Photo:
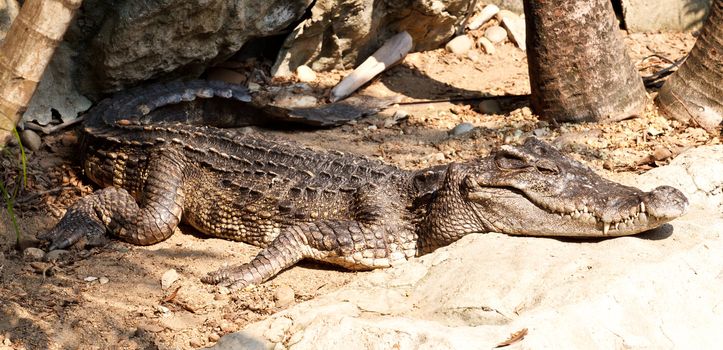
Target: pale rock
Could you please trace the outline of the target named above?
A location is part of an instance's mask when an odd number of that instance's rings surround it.
[[[33,247],[29,247],[24,250],[23,253],[24,258],[28,260],[35,261],[41,260],[43,258],[44,254],[43,250]]]
[[[483,8],[480,12],[472,17],[467,24],[467,28],[470,30],[476,30],[488,21],[493,17],[500,11],[499,7],[493,4],[489,4]]]
[[[45,254],[43,260],[50,262],[55,261],[59,259],[63,256],[69,254],[68,250],[59,249],[55,249]]]
[[[264,337],[270,341],[276,343],[283,341],[288,331],[294,323],[292,319],[284,317],[279,317],[274,320],[264,334]]]
[[[503,28],[499,26],[495,25],[486,29],[484,35],[490,42],[495,43],[499,43],[503,41],[507,38],[507,31]]]
[[[463,55],[475,45],[472,39],[466,35],[461,35],[454,38],[447,43],[445,47],[447,51],[452,53],[456,55]]]
[[[494,44],[488,39],[484,37],[480,37],[478,40],[478,44],[482,47],[483,47],[486,53],[490,55],[493,55],[496,51]]]
[[[32,130],[28,129],[24,129],[20,134],[20,139],[23,147],[32,151],[36,151],[39,150],[42,144],[42,140],[38,134]]]
[[[516,14],[510,11],[502,10],[497,15],[497,17],[505,28],[506,28],[510,38],[516,43],[518,47],[524,51],[526,50],[526,41],[525,20]]]
[[[491,115],[498,115],[502,113],[501,107],[498,101],[493,99],[488,99],[481,101],[478,106],[478,110],[479,109],[481,113]]]
[[[68,121],[76,119],[79,114],[89,109],[92,105],[91,101],[80,93],[76,87],[73,73],[77,65],[73,59],[78,55],[68,44],[61,42],[57,48],[50,62],[46,68],[23,116],[23,121],[30,121],[34,120],[43,125],[49,124],[53,118],[53,109],[58,113],[62,121]]]
[[[275,300],[275,306],[281,308],[289,305],[294,302],[295,298],[295,293],[293,289],[289,286],[284,284],[285,285],[279,285],[276,289],[274,296]]]
[[[247,86],[250,92],[256,92],[260,90],[261,89],[261,85],[257,83],[253,82],[249,82]]]
[[[273,105],[286,108],[307,108],[314,107],[318,104],[318,100],[315,96],[309,95],[296,94],[284,92],[278,95],[273,101]]]
[[[170,269],[165,272],[164,273],[161,278],[161,288],[164,290],[168,289],[179,277],[179,276],[178,272],[174,269]]]
[[[452,136],[456,136],[464,134],[469,132],[473,130],[474,129],[474,125],[468,122],[464,122],[455,126],[455,127],[448,131],[448,134]]]
[[[206,349],[213,350],[266,350],[268,349],[265,342],[256,336],[248,334],[244,332],[238,332],[236,333],[228,334],[219,339],[219,334],[213,333],[209,336],[209,340],[213,342],[217,342],[216,344]]]
[[[309,67],[305,65],[300,65],[302,66],[297,67],[296,72],[297,77],[299,81],[304,82],[313,82],[317,80],[317,76],[315,72]]]

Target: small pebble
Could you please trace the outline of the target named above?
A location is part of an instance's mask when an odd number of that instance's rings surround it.
[[[225,320],[221,322],[220,327],[221,331],[225,332],[223,333],[228,333],[236,331],[236,325],[231,322]]]
[[[163,316],[166,317],[166,316],[170,316],[172,313],[170,309],[164,306],[160,305],[155,305],[156,312],[157,312]]]
[[[260,90],[261,88],[262,87],[258,84],[253,82],[249,82],[248,84],[248,88],[250,92],[256,92]]]
[[[98,280],[98,277],[93,276],[89,276],[82,279],[86,282],[92,282]]]
[[[647,129],[647,133],[652,136],[657,136],[663,134],[663,132],[656,129],[655,127],[651,126]]]
[[[12,343],[10,339],[11,338],[6,337],[3,341],[3,345],[8,346],[8,347],[12,345]]]
[[[466,35],[461,35],[454,38],[447,43],[445,47],[447,51],[457,55],[463,55],[475,45],[472,39]]]
[[[486,53],[490,55],[494,54],[496,51],[494,44],[488,39],[484,37],[480,37],[478,40],[478,44],[482,47],[483,47]]]
[[[504,28],[495,25],[490,27],[486,29],[484,35],[490,42],[495,43],[499,43],[503,41],[507,38],[507,32]]]
[[[548,135],[549,134],[549,130],[545,128],[539,128],[533,130],[533,134],[538,137],[543,137]]]
[[[42,141],[38,134],[32,130],[26,129],[20,133],[20,137],[23,147],[32,151],[37,151],[42,146]]]
[[[467,52],[467,56],[471,61],[475,62],[479,61],[479,55],[477,51],[469,51]]]
[[[317,80],[317,76],[315,72],[309,67],[305,65],[300,65],[302,66],[297,67],[296,72],[297,77],[299,81],[304,82],[313,82]]]
[[[479,109],[481,113],[491,115],[498,115],[502,113],[500,105],[498,101],[491,99],[486,99],[488,100],[483,100],[478,106]]]
[[[68,250],[58,249],[49,252],[44,256],[43,260],[50,262],[55,261],[59,259],[63,256],[68,254],[69,252]]]
[[[168,289],[179,277],[179,276],[178,272],[174,269],[169,269],[162,275],[161,280],[161,288],[164,290]]]
[[[213,332],[214,333],[209,334],[208,339],[212,342],[217,342],[220,338],[220,337],[217,333]]]
[[[45,254],[42,249],[31,247],[24,249],[23,255],[26,259],[34,261],[41,260]]]
[[[286,285],[279,285],[276,289],[274,297],[275,297],[275,306],[280,308],[287,306],[292,303],[295,299],[295,292],[290,286]]]
[[[109,280],[107,277],[100,277],[99,280],[99,282],[101,285],[106,284],[110,281]]]
[[[455,126],[455,127],[448,131],[448,134],[452,136],[456,136],[464,134],[473,130],[474,129],[474,125],[468,122],[464,122]]]
[[[661,146],[659,146],[655,148],[653,152],[653,156],[656,161],[661,161],[669,158],[672,156],[672,152],[666,148]]]
[[[378,129],[378,127],[374,124],[370,125],[367,128],[368,130],[373,131]]]
[[[199,339],[192,339],[189,341],[189,345],[194,348],[199,348],[203,346],[203,342]]]

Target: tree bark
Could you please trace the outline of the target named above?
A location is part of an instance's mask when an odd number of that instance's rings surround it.
[[[638,115],[644,110],[647,98],[643,83],[628,54],[609,0],[524,0],[528,55],[528,63],[531,87],[531,106],[534,112],[543,119],[560,122],[615,121]]]
[[[0,149],[2,149],[10,138],[22,113],[26,108],[48,63],[74,15],[75,11],[81,4],[83,0],[26,0],[14,22],[11,26],[0,49]]]
[[[711,5],[709,16],[701,31],[700,35],[684,63],[680,67],[668,80],[660,90],[656,100],[660,112],[667,117],[699,125],[710,131],[719,126],[723,120],[723,0],[715,0]]]

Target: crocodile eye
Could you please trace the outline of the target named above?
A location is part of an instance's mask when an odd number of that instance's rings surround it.
[[[497,166],[501,169],[516,170],[530,167],[527,161],[517,156],[507,153],[500,153],[495,156],[495,161]]]
[[[556,164],[550,161],[546,160],[539,160],[535,165],[536,168],[540,173],[548,175],[556,175],[559,173],[559,169]]]

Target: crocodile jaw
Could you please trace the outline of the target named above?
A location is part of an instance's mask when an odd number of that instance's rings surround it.
[[[649,192],[637,191],[635,204],[631,204],[630,198],[607,198],[608,207],[603,207],[599,205],[577,209],[573,211],[554,211],[517,189],[505,187],[479,187],[467,193],[467,199],[472,203],[478,217],[484,218],[492,230],[514,235],[551,236],[609,237],[631,235],[653,229],[682,215],[686,212],[688,205],[686,197],[679,190],[666,186],[661,186]],[[618,215],[609,215],[613,211]],[[616,219],[610,220],[610,216]]]

